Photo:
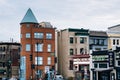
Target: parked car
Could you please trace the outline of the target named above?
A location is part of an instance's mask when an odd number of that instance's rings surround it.
[[[58,80],[64,80],[62,75],[58,74],[57,73],[55,79]]]

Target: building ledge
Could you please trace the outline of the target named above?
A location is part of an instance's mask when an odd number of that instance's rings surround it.
[[[70,56],[73,58],[89,58],[91,56],[88,54],[79,54],[81,55],[76,55]]]

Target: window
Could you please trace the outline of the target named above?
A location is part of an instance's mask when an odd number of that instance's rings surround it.
[[[100,48],[95,48],[96,51],[100,51],[102,49]]]
[[[35,51],[42,52],[43,50],[43,44],[39,43],[37,44],[35,44]]]
[[[84,52],[84,48],[80,48],[80,54],[83,54]]]
[[[104,39],[102,39],[101,41],[100,39],[100,44],[103,45],[104,45]]]
[[[27,79],[25,79],[26,75],[25,77],[26,73],[25,75],[26,71],[26,57],[24,56],[22,56],[20,60],[21,63],[19,64],[23,67],[20,67],[21,71],[20,72],[21,79],[22,78],[25,80]]]
[[[0,47],[0,51],[2,51],[2,47]]]
[[[22,34],[20,34],[20,38],[22,38]]]
[[[34,38],[43,39],[43,33],[39,33],[38,32],[34,33]]]
[[[98,64],[96,63],[94,63],[94,68],[98,68]]]
[[[69,70],[73,70],[73,61],[71,59],[69,62]]]
[[[118,61],[118,66],[120,66],[120,61]]]
[[[119,45],[119,39],[117,39],[117,45]]]
[[[26,27],[30,27],[30,24],[26,24]]]
[[[73,41],[73,37],[70,37],[70,42],[72,45]]]
[[[96,39],[96,44],[99,45],[100,44],[100,40],[98,39]]]
[[[77,48],[75,48],[75,54],[77,54]]]
[[[4,47],[3,46],[2,51],[5,51],[6,48]]]
[[[73,49],[70,49],[70,55],[73,55]]]
[[[35,65],[42,65],[43,63],[43,57],[35,57]]]
[[[30,38],[30,33],[26,33],[26,38]]]
[[[48,52],[51,52],[51,44],[48,44],[47,49]]]
[[[118,79],[120,79],[120,72],[118,70],[117,75],[118,73]]]
[[[31,47],[30,44],[26,44],[26,51],[30,51]]]
[[[52,64],[51,63],[51,57],[48,57],[47,60],[48,61],[48,65]]]
[[[75,43],[77,43],[77,36],[75,39]]]
[[[85,66],[83,65],[79,65],[79,71],[83,71]]]
[[[99,66],[99,68],[107,68],[107,64],[103,63],[100,63]]]
[[[46,33],[46,39],[52,39],[52,34],[50,33]]]
[[[93,44],[96,44],[96,39],[93,39]]]
[[[115,39],[113,39],[113,45],[115,45]]]
[[[84,43],[84,37],[80,37],[80,43]]]

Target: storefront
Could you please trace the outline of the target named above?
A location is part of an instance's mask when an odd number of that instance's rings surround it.
[[[106,70],[99,70],[99,71],[97,70],[93,70],[93,80],[111,80],[110,77],[111,74],[110,74],[112,70],[113,69],[110,69]]]
[[[115,70],[116,68],[116,80],[120,80],[120,67],[116,67]]]
[[[113,52],[107,51],[108,50],[104,51],[93,51],[92,56],[92,64],[93,68],[91,69],[92,71],[92,80],[112,80],[113,77],[111,77],[112,75],[111,71],[113,71],[114,61],[114,57]]]
[[[90,65],[89,67],[90,61],[89,63],[89,58],[77,58],[73,59],[74,68],[75,74],[75,76],[76,80],[90,80],[90,70],[89,72],[90,68]]]

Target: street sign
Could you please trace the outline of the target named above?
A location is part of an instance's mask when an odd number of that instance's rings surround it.
[[[48,72],[49,72],[50,68],[49,66],[45,66],[45,73]]]

